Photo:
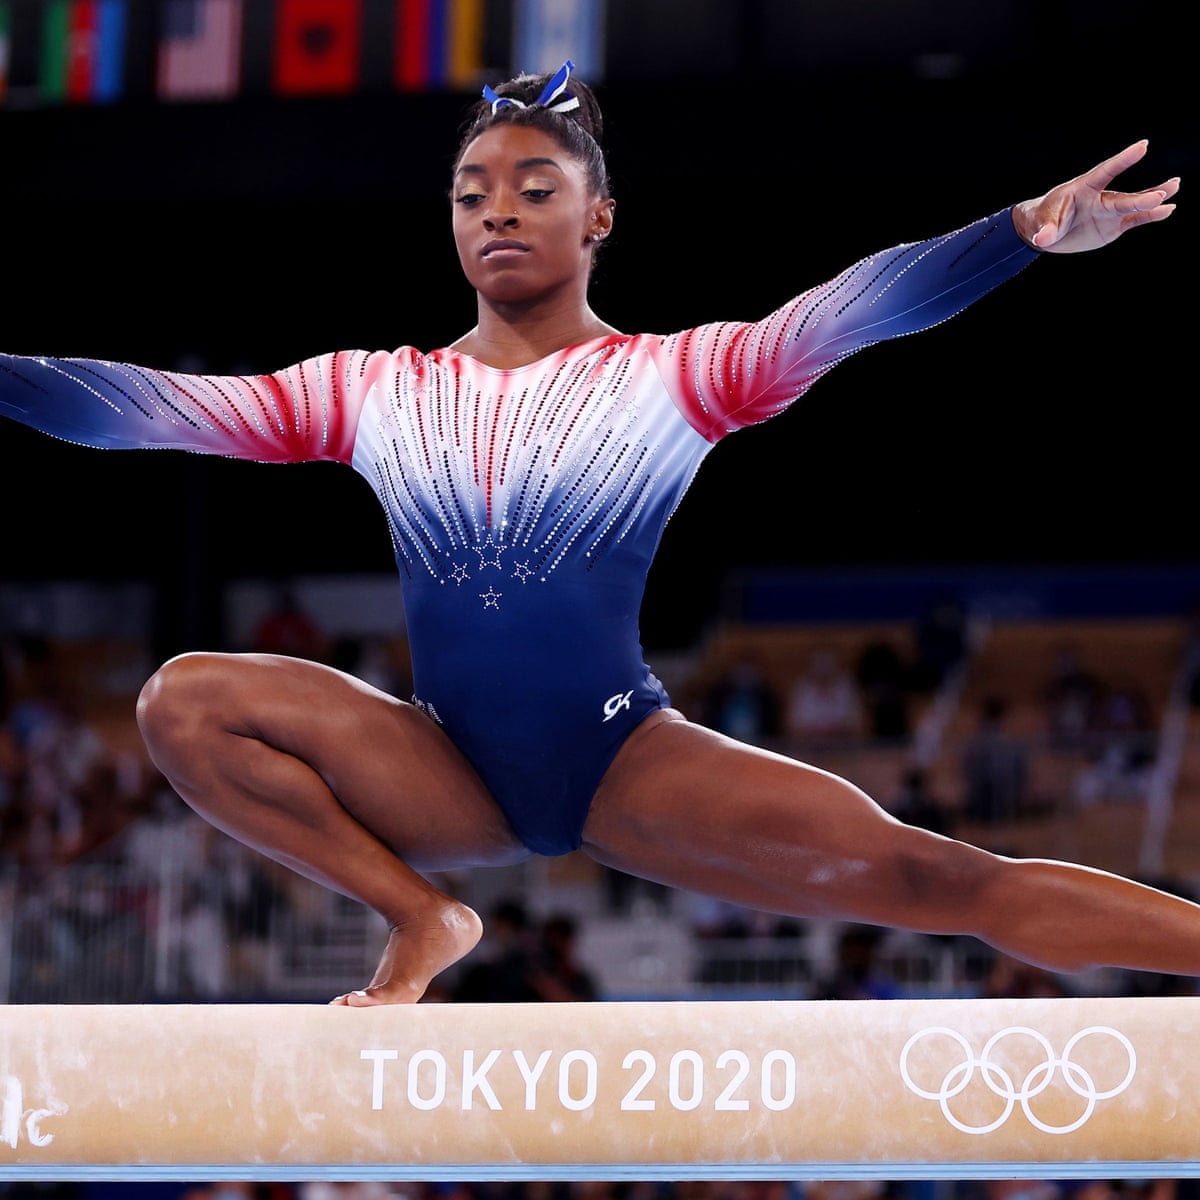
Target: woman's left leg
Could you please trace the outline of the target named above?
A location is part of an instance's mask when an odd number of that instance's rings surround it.
[[[1061,973],[1107,966],[1200,977],[1200,905],[1110,873],[1054,860],[1008,858],[898,821],[852,784],[827,772],[771,752],[743,745],[667,710],[649,717],[623,748],[599,787],[584,832],[583,850],[598,861],[627,872],[757,909],[797,916],[829,917],[938,934],[967,934],[1024,961]]]

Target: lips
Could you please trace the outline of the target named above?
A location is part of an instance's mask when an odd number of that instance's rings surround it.
[[[481,256],[487,258],[494,253],[515,252],[528,252],[529,248],[527,244],[514,239],[494,239],[488,242],[482,247]]]

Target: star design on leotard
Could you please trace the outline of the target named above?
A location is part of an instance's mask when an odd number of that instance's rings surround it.
[[[474,551],[480,556],[479,569],[489,566],[493,566],[499,569],[502,565],[500,559],[502,547],[495,543],[490,533],[481,545],[474,547]]]
[[[527,561],[515,563],[512,575],[524,583],[535,573],[529,566]]]
[[[451,569],[449,578],[459,586],[469,578],[468,567],[464,564],[454,563]]]
[[[614,432],[620,435],[631,425],[635,423],[640,415],[642,407],[636,388],[623,388],[612,410],[613,417],[619,417],[623,419],[622,428],[616,428],[617,422],[613,420]]]
[[[499,609],[499,600],[504,593],[497,592],[489,585],[488,592],[479,594],[484,603],[482,607]]]

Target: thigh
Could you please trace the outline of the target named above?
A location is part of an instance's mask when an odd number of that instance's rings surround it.
[[[922,876],[948,883],[951,871],[967,869],[970,847],[899,822],[849,781],[795,759],[737,742],[668,710],[649,719],[627,743],[597,792],[584,833],[584,849],[599,862],[676,887],[721,897],[749,907],[801,916],[831,916],[890,923],[921,887]]]
[[[184,656],[163,670],[176,667],[176,706],[192,701],[217,716],[223,732],[252,739],[304,763],[321,778],[343,808],[412,866],[433,870],[468,865],[504,865],[529,857],[474,769],[433,719],[414,707],[346,673],[315,662],[267,654],[206,654]]]

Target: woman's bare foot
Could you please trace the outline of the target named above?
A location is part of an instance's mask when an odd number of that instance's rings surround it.
[[[452,900],[433,920],[418,922],[414,920],[392,926],[383,954],[370,984],[364,989],[335,997],[329,1004],[342,1006],[359,1007],[414,1003],[420,1000],[433,978],[471,951],[482,936],[482,923],[478,915],[466,905]]]

